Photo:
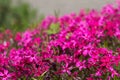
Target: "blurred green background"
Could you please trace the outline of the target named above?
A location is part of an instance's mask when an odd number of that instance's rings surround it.
[[[7,29],[10,29],[14,32],[23,31],[27,28],[34,24],[35,24],[36,21],[38,16],[37,17],[37,13],[36,9],[31,8],[31,6],[27,3],[24,2],[24,3],[20,1],[16,3],[18,4],[17,5],[13,5],[12,0],[0,0],[0,31],[3,31]]]

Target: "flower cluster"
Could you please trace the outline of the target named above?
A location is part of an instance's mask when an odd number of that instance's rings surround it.
[[[0,79],[3,80],[13,80],[24,79],[29,80],[33,79],[54,80],[58,79],[64,80],[62,79],[69,80],[103,80],[120,79],[120,10],[119,3],[120,1],[118,1],[118,7],[113,6],[115,5],[109,4],[105,6],[104,6],[100,12],[95,10],[86,11],[82,9],[78,15],[74,13],[60,17],[58,17],[50,16],[44,19],[36,29],[32,30],[27,30],[24,32],[19,32],[14,35],[10,30],[6,30],[6,32],[0,34]]]

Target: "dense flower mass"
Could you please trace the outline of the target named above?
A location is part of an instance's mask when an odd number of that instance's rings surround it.
[[[86,11],[82,9],[78,15],[74,13],[60,17],[49,16],[43,20],[37,28],[33,30],[27,30],[24,32],[19,32],[15,34],[11,34],[13,33],[9,30],[7,30],[3,33],[0,33],[0,80],[37,80],[35,79],[42,80],[111,80],[116,79],[114,80],[120,79],[120,1],[118,0],[118,5],[116,8],[114,5],[110,4],[104,6],[100,12],[95,10]]]

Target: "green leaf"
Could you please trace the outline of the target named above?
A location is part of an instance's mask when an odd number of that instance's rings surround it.
[[[39,80],[43,80],[44,76],[47,72],[46,70],[38,79]]]
[[[48,30],[47,31],[48,34],[55,34],[59,32],[60,30],[59,24],[57,23],[55,24],[51,24]]]
[[[30,80],[38,80],[34,78],[33,78]]]
[[[108,41],[106,40],[105,39],[103,47],[104,46],[106,49],[108,46]]]
[[[116,77],[115,75],[113,80],[119,80],[117,76]]]

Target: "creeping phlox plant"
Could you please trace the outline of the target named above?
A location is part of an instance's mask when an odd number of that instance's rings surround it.
[[[49,16],[44,19],[38,26],[36,29],[32,30],[26,30],[25,32],[13,34],[10,30],[6,30],[5,32],[0,33],[0,80],[119,80],[120,78],[120,5],[120,1],[117,1],[118,5],[115,7],[114,5],[110,4],[107,5],[102,8],[101,11],[91,10],[89,11],[81,10],[79,14],[72,13],[72,14],[59,17]]]

